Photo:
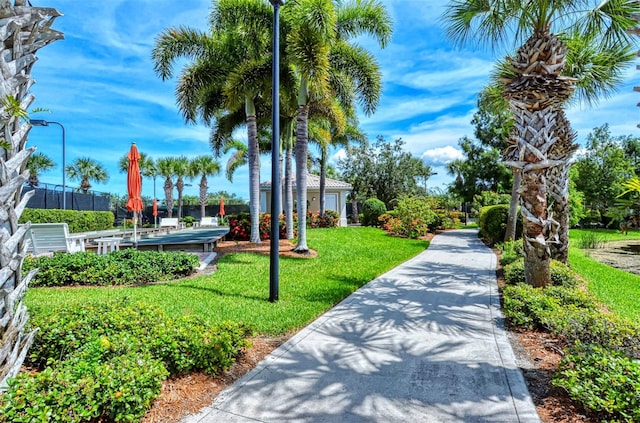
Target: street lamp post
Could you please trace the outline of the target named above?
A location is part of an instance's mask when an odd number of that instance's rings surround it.
[[[273,23],[273,42],[272,47],[273,51],[272,74],[272,127],[271,150],[272,171],[271,186],[271,222],[270,257],[270,289],[269,302],[276,302],[279,298],[279,211],[280,203],[279,164],[279,142],[280,136],[279,120],[280,114],[279,103],[279,8],[284,4],[284,0],[270,0],[274,8]]]
[[[63,190],[62,201],[62,209],[66,211],[66,137],[65,130],[64,126],[60,123],[55,121],[49,121],[37,119],[31,119],[30,124],[34,126],[49,126],[50,124],[54,124],[60,126],[62,130],[62,186]]]

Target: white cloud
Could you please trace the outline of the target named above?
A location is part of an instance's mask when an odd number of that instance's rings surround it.
[[[447,147],[442,147],[431,149],[424,151],[421,157],[426,164],[433,166],[442,166],[447,164],[457,159],[462,159],[463,155],[461,151],[451,146],[445,146]]]

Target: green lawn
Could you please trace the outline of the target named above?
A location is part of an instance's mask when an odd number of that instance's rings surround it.
[[[169,316],[198,315],[213,323],[227,320],[242,321],[251,325],[261,334],[276,335],[296,330],[306,325],[363,285],[399,264],[414,256],[429,246],[426,241],[395,238],[387,235],[380,229],[361,227],[348,227],[333,229],[315,229],[308,231],[308,246],[319,252],[316,259],[302,259],[280,258],[279,302],[269,303],[269,257],[251,254],[232,254],[224,257],[218,262],[219,270],[212,275],[174,282],[135,287],[101,288],[32,288],[27,292],[26,303],[32,314],[45,313],[51,308],[124,297],[134,300],[143,300],[165,309]]]
[[[601,302],[620,316],[636,320],[640,318],[640,277],[605,265],[589,257],[587,252],[573,246],[569,249],[569,262],[572,268],[586,279],[589,290],[594,293]],[[632,231],[625,235],[613,230],[570,230],[570,244],[574,245],[574,241],[588,232],[594,232],[605,241],[610,241],[630,239],[640,239],[640,231]]]

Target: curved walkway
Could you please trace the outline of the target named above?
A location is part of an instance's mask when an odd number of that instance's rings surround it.
[[[496,260],[494,253],[477,239],[477,230],[446,231],[436,236],[427,250],[369,283],[295,335],[264,359],[257,367],[220,394],[213,404],[197,415],[186,418],[185,423],[245,422],[540,422],[503,327],[495,276]]]

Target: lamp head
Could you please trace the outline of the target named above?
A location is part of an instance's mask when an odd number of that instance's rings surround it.
[[[30,119],[29,121],[31,125],[36,126],[49,126],[49,122],[45,120],[37,119]]]

